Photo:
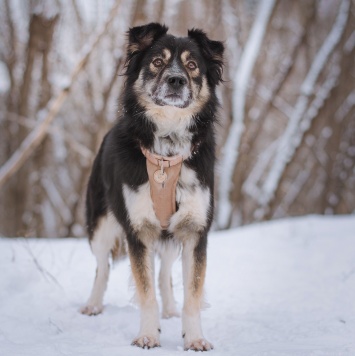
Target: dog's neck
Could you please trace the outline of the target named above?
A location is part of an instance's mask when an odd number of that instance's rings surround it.
[[[175,133],[171,133],[170,135],[164,136],[155,135],[154,142],[153,152],[160,155],[165,156],[174,156],[178,155],[185,156],[189,156],[192,148],[191,144],[192,134],[186,130],[186,131],[183,135],[179,135]]]
[[[193,116],[187,110],[171,107],[161,107],[154,110],[149,110],[147,113],[149,118],[155,125],[157,129],[154,133],[154,142],[152,150],[154,153],[165,156],[172,156],[177,155],[188,156],[191,151],[192,134],[190,130],[193,120]]]

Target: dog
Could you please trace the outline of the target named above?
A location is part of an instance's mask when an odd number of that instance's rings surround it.
[[[115,126],[105,136],[94,162],[87,189],[86,218],[90,245],[97,262],[96,276],[91,294],[86,304],[81,310],[82,314],[95,315],[103,311],[103,298],[109,275],[109,257],[118,258],[127,250],[135,283],[137,297],[140,307],[140,331],[131,344],[145,349],[160,346],[160,333],[159,310],[156,297],[154,277],[154,254],[158,254],[161,259],[161,270],[159,276],[159,284],[162,300],[162,317],[167,318],[179,315],[175,305],[171,275],[172,265],[181,252],[183,272],[184,300],[182,312],[182,332],[185,350],[208,351],[214,347],[203,336],[200,318],[206,267],[207,236],[213,218],[214,202],[213,194],[214,186],[215,142],[214,134],[218,105],[215,89],[222,80],[224,46],[222,42],[211,40],[201,29],[190,29],[187,37],[176,37],[167,33],[168,28],[158,23],[152,23],[132,28],[128,31],[127,58],[125,68],[125,84],[122,97],[122,114]]]

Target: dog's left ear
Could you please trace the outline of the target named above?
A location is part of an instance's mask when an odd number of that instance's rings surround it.
[[[128,38],[127,57],[130,58],[135,54],[144,50],[150,46],[156,40],[167,33],[168,29],[165,25],[162,25],[158,23],[150,23],[146,25],[134,27],[129,29],[128,33]]]
[[[201,51],[207,62],[207,79],[209,80],[210,84],[214,86],[219,84],[222,80],[223,64],[223,58],[224,46],[222,42],[210,40],[207,36],[205,32],[199,29],[192,29],[188,31],[188,37],[194,40],[198,45]]]

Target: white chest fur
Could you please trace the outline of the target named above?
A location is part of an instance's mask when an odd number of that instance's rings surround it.
[[[181,222],[187,221],[201,228],[205,227],[207,222],[207,218],[210,202],[210,192],[208,188],[201,187],[194,171],[188,168],[183,164],[180,176],[176,190],[176,199],[179,205],[179,210],[171,217],[169,230],[173,232]],[[137,231],[141,230],[146,224],[150,224],[159,228],[160,224],[154,212],[152,200],[150,194],[150,190],[149,181],[141,186],[136,190],[131,189],[128,185],[124,185],[123,190],[127,211],[133,228]]]
[[[208,213],[210,206],[210,192],[208,188],[201,186],[197,178],[195,171],[191,170],[184,165],[182,167],[181,173],[176,192],[176,199],[180,209],[171,217],[169,229],[172,233],[180,224],[185,222],[190,224],[194,224],[197,228],[204,228],[207,223]]]
[[[165,118],[154,119],[157,126],[157,131],[155,132],[154,147],[154,153],[165,156],[171,156],[178,155],[189,156],[191,149],[192,132],[188,131],[193,119],[188,117],[184,117],[172,118],[165,117]]]

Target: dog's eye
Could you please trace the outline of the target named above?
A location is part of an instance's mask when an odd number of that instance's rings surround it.
[[[197,64],[193,61],[190,61],[187,63],[187,67],[191,70],[193,70],[197,68]]]
[[[163,60],[158,58],[156,59],[152,62],[155,67],[161,67],[163,64]]]

